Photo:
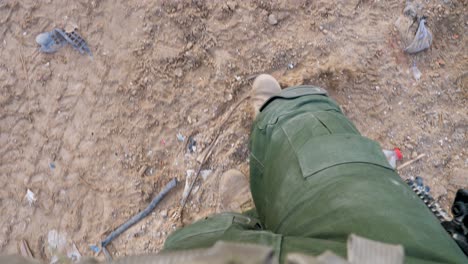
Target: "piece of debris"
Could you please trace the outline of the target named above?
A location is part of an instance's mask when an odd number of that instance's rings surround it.
[[[202,170],[201,169],[200,174],[202,177],[204,181],[206,181],[208,177],[212,172],[212,170]]]
[[[287,68],[291,70],[294,69],[295,65],[293,62],[289,62],[291,63],[288,63]]]
[[[23,239],[22,240],[18,242],[18,253],[22,256],[26,258],[34,258],[34,257],[31,251],[27,241]]]
[[[46,53],[54,53],[67,44],[70,44],[72,47],[80,52],[80,54],[87,54],[92,57],[93,56],[85,40],[75,31],[68,32],[58,28],[54,28],[52,31],[39,34],[36,38],[36,42],[41,46],[39,51]]]
[[[195,140],[191,135],[188,139],[188,149],[190,152],[191,153],[196,152],[196,146],[197,142]]]
[[[42,52],[47,53],[53,53],[57,51],[64,46],[67,42],[54,30],[50,32],[45,32],[40,34],[36,36],[36,43],[42,46],[38,49]]]
[[[395,147],[393,150],[382,150],[388,161],[391,167],[395,169],[396,167],[396,161],[398,160],[402,160],[403,158],[403,156],[400,150],[400,149]]]
[[[90,249],[95,253],[99,253],[100,250],[98,246],[96,245],[89,245]]]
[[[129,220],[115,230],[101,242],[101,248],[104,250],[107,245],[115,238],[117,237],[129,228],[141,220],[152,212],[153,210],[159,203],[167,194],[171,190],[177,185],[177,180],[174,178],[168,183],[166,185],[163,189],[151,202],[146,208],[134,216]]]
[[[181,204],[183,204],[187,198],[190,190],[191,189],[192,179],[192,178],[195,173],[195,171],[190,169],[186,171],[186,177],[184,189],[182,197]]]
[[[400,170],[404,168],[421,159],[427,155],[425,154],[421,154],[411,160],[404,163],[397,167],[398,170]]]
[[[166,209],[162,210],[161,209],[160,214],[163,219],[166,219],[168,215],[168,210]]]
[[[36,198],[34,193],[29,189],[27,189],[27,193],[26,193],[25,197],[31,207],[36,201],[38,199]]]
[[[183,76],[183,72],[181,68],[178,68],[174,70],[174,72],[175,76],[180,78],[181,77]]]
[[[226,4],[226,6],[230,9],[228,10],[234,11],[236,9],[237,5],[238,4],[234,1],[228,1]]]
[[[72,262],[78,262],[81,258],[82,255],[81,254],[78,250],[78,249],[75,244],[76,243],[72,243],[71,249],[67,249],[67,254],[68,258],[72,260]]]
[[[49,163],[49,168],[52,170],[56,168],[56,166],[54,162],[50,162],[52,163]]]
[[[412,54],[417,53],[424,50],[429,48],[432,43],[433,38],[432,34],[429,29],[425,26],[426,19],[421,19],[419,23],[419,26],[416,34],[412,42],[405,50],[405,52]]]
[[[58,232],[57,230],[53,229],[48,232],[48,236],[47,241],[48,241],[49,249],[54,252],[60,252],[64,250],[66,246],[66,237],[65,235]]]
[[[416,64],[414,63],[412,67],[411,66],[411,71],[415,80],[418,81],[421,79],[422,75],[421,71],[417,68]]]
[[[144,165],[139,169],[138,174],[140,177],[143,177],[144,175],[147,171],[148,167],[147,165]]]
[[[274,14],[270,14],[268,17],[268,22],[270,25],[274,25],[278,24],[278,21],[275,15]]]
[[[407,16],[414,19],[417,17],[418,13],[418,8],[415,3],[411,2],[412,1],[407,1],[403,13]]]
[[[179,131],[176,136],[178,141],[180,142],[184,142],[185,140],[185,136],[183,136]]]

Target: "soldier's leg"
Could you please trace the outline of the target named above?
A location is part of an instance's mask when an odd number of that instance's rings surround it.
[[[466,260],[462,252],[441,226],[439,222],[413,192],[389,165],[378,144],[362,136],[351,122],[344,116],[336,102],[329,98],[323,89],[310,86],[301,86],[286,89],[266,103],[262,108],[253,125],[251,136],[250,178],[252,196],[261,221],[265,228],[286,237],[303,237],[345,244],[346,240],[351,233],[383,242],[404,245],[406,256],[445,262],[458,262]],[[288,245],[288,250],[294,250],[294,246]]]
[[[171,234],[167,239],[164,245],[164,251],[195,249],[198,248],[206,248],[210,247],[220,240],[262,244],[277,249],[276,253],[279,255],[281,236],[275,234],[270,231],[264,231],[259,221],[253,216],[245,215],[237,213],[223,213],[210,216],[178,230]],[[242,205],[250,199],[249,184],[247,178],[240,171],[234,170],[230,170],[222,174],[220,181],[220,209],[224,211],[240,211]]]
[[[224,213],[222,214],[214,215],[178,230],[169,236],[164,245],[164,250],[174,250],[211,247],[218,240],[253,242],[271,246],[279,249],[281,237],[269,231],[261,231],[261,227],[258,220],[251,216],[234,213]],[[234,170],[226,171],[221,177],[220,182],[220,209],[224,211],[239,211],[240,207],[243,203],[251,198],[249,189],[249,183],[247,179],[241,172]],[[253,83],[252,103],[255,113],[258,114],[260,106],[271,97],[281,92],[281,89],[277,81],[271,75],[259,75]]]

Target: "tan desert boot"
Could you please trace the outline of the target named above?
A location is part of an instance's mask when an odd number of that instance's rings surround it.
[[[253,84],[252,89],[253,87],[252,94],[252,103],[256,117],[261,107],[267,100],[273,96],[278,94],[281,92],[281,88],[277,80],[273,76],[266,74],[262,74],[257,76]]]
[[[223,173],[220,179],[219,191],[220,203],[219,208],[221,212],[242,212],[242,205],[246,204],[252,199],[251,196],[248,179],[243,173],[235,169],[231,169]]]

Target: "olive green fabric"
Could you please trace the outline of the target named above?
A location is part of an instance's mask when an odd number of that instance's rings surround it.
[[[214,216],[177,231],[165,243],[165,250],[173,250],[206,247],[213,245],[216,240],[251,242],[272,246],[281,259],[289,252],[299,252],[317,255],[328,249],[346,258],[346,240],[351,233],[374,240],[392,244],[404,245],[406,263],[440,262],[445,263],[464,263],[468,260],[433,215],[390,166],[377,143],[361,136],[357,129],[343,114],[337,104],[318,88],[301,86],[287,89],[266,104],[254,123],[251,134],[250,179],[251,190],[257,213],[264,230],[260,230],[234,222],[235,215],[227,214]]]

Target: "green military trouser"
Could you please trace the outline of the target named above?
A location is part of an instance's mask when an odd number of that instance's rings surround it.
[[[251,134],[250,177],[251,192],[256,208],[256,217],[232,213],[224,213],[206,218],[173,233],[166,241],[164,251],[210,247],[218,240],[260,244],[272,247],[282,261],[287,253],[296,252],[317,255],[328,249],[346,258],[346,240],[351,233],[374,240],[392,244],[401,244],[405,249],[405,263],[428,263],[432,262],[455,263],[467,263],[467,258],[424,204],[389,165],[378,143],[363,137],[352,123],[344,116],[336,102],[329,98],[324,90],[310,86],[299,86],[283,90],[281,94],[269,100],[262,108],[253,125]]]

